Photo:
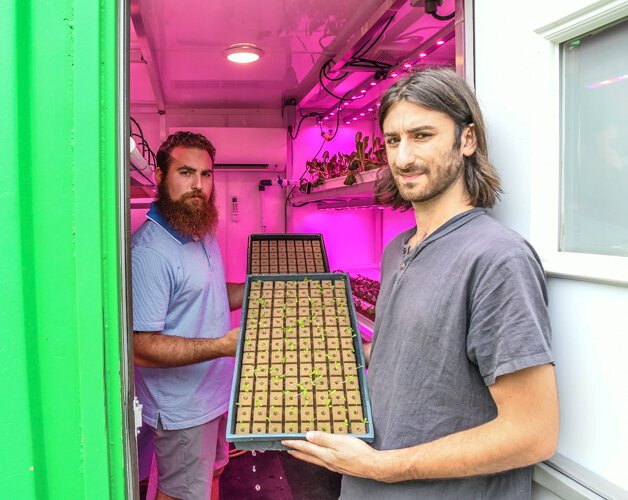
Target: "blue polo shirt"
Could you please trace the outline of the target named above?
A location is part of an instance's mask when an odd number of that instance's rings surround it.
[[[152,204],[147,216],[148,220],[132,236],[133,331],[154,332],[188,338],[220,338],[230,329],[230,314],[221,254],[215,238],[209,235],[199,240],[182,237],[173,230]],[[234,358],[219,358],[211,361],[173,368],[135,368],[137,397],[143,406],[143,421],[155,428],[160,418],[164,429],[183,429],[203,424],[225,413],[228,409]]]

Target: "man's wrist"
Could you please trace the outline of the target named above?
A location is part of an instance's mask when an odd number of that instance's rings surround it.
[[[220,337],[220,338],[213,339],[214,351],[216,355],[216,357],[222,357],[226,356],[226,343],[224,337]]]
[[[371,475],[374,480],[385,483],[392,483],[401,480],[400,477],[402,465],[398,461],[398,454],[399,450],[388,450],[386,451],[377,451],[374,460],[374,466],[371,470]]]

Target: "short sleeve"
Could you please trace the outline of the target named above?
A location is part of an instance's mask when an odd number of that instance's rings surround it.
[[[154,249],[143,247],[134,247],[132,253],[132,286],[133,308],[133,331],[160,331],[164,329],[171,294],[174,287],[174,280],[172,268],[165,257]]]
[[[535,366],[553,362],[549,345],[551,333],[547,305],[547,294],[544,273],[532,249],[524,245],[519,245],[483,266],[478,266],[474,283],[470,290],[469,319],[469,327],[467,339],[467,355],[472,362],[477,365],[486,385],[492,385],[498,376]]]

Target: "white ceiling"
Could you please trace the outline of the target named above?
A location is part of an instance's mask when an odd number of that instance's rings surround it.
[[[342,64],[362,46],[361,57],[378,60],[378,65],[393,64],[388,71],[389,78],[371,87],[375,69],[352,71],[338,84],[325,79],[326,86],[339,95],[364,88],[374,97],[392,82],[390,75],[412,56],[412,62],[454,66],[453,20],[441,21],[424,14],[422,7],[412,7],[409,0],[266,0],[262,1],[244,0],[131,0],[131,105],[155,105],[155,109],[172,107],[280,109],[288,98],[295,98],[304,109],[330,110],[338,103],[319,86],[319,70],[330,57],[330,76],[343,76]],[[266,52],[257,63],[242,66],[227,61],[223,53],[230,45],[241,42],[254,43]],[[445,16],[453,11],[454,0],[445,0],[438,13]],[[369,50],[365,50],[377,37],[392,14],[394,18],[378,41]],[[447,42],[441,46],[434,43],[444,35]],[[418,56],[419,49],[429,53],[423,59]]]

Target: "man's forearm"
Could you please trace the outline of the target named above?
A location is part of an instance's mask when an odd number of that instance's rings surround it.
[[[372,346],[372,342],[364,342],[363,344],[363,348],[365,360],[365,365],[368,367],[370,363],[371,352]]]
[[[495,420],[481,426],[444,437],[435,441],[406,449],[379,452],[380,467],[376,468],[382,476],[375,479],[385,482],[395,482],[411,480],[457,478],[491,474],[540,462],[548,458],[553,454],[552,439],[548,439],[549,446],[542,442],[543,438],[539,436],[539,442],[531,444],[527,438],[516,435],[516,430]]]
[[[243,303],[244,285],[243,283],[226,283],[229,306],[231,311],[241,308]]]
[[[211,339],[190,339],[176,336],[164,335],[157,332],[136,332],[134,336],[134,360],[136,365],[151,368],[184,366],[230,355],[227,344],[223,338]]]

